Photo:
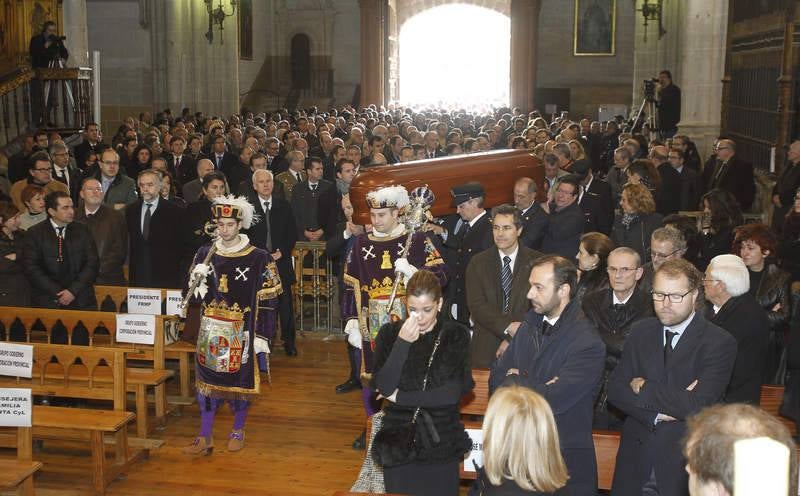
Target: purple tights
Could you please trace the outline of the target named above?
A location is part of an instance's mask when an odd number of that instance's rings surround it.
[[[243,430],[245,423],[249,404],[249,400],[226,400],[218,398],[212,398],[197,392],[197,400],[200,408],[201,422],[200,436],[210,439],[212,435],[213,426],[216,412],[218,408],[228,401],[234,413],[234,421],[233,430]]]

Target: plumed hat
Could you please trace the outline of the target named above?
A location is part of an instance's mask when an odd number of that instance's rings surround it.
[[[222,195],[213,200],[212,209],[212,214],[215,219],[224,218],[232,218],[241,221],[244,229],[250,228],[254,219],[254,208],[245,197],[241,196],[237,197],[233,195]]]
[[[376,189],[370,192],[365,197],[370,208],[396,208],[401,210],[407,207],[410,203],[408,192],[403,186],[389,186]]]

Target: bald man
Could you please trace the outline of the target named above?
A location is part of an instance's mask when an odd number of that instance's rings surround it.
[[[707,190],[716,189],[722,189],[731,192],[737,199],[743,211],[749,211],[755,196],[755,184],[752,164],[741,159],[736,154],[736,143],[729,139],[720,139],[716,147],[717,160],[714,167],[706,167],[703,172],[703,178]]]

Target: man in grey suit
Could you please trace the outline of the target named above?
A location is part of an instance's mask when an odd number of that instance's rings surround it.
[[[203,158],[198,161],[196,167],[197,177],[183,185],[182,190],[182,196],[187,203],[194,203],[200,199],[202,192],[202,178],[214,170],[214,165],[211,160]]]
[[[472,367],[488,368],[497,356],[503,354],[530,306],[527,296],[530,287],[528,279],[533,261],[542,254],[519,243],[523,228],[520,211],[512,205],[504,204],[492,209],[492,225],[494,245],[474,256],[467,267],[466,280],[467,304],[475,327],[470,347]]]

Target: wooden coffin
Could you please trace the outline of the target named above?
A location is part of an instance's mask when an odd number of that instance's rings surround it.
[[[532,177],[538,186],[537,201],[544,201],[544,170],[540,160],[533,154],[525,150],[500,150],[494,151],[415,161],[407,163],[374,167],[364,169],[355,176],[350,188],[350,198],[354,208],[354,222],[360,224],[370,224],[369,211],[366,201],[366,194],[381,186],[402,185],[410,192],[416,187],[426,185],[434,192],[436,199],[431,209],[432,215],[438,217],[456,212],[450,191],[453,186],[475,181],[480,182],[486,192],[485,207],[491,207],[505,203],[513,203],[513,188],[516,180],[522,177]]]

